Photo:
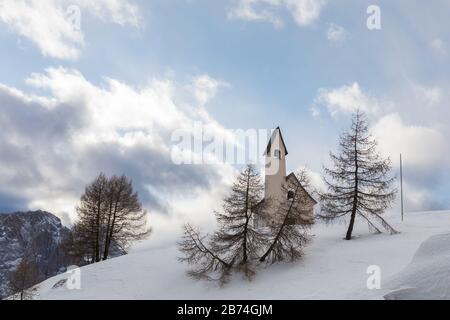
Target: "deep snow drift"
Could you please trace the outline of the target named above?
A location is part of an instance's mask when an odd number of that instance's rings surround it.
[[[153,248],[151,238],[128,255],[85,267],[81,269],[81,290],[68,290],[66,286],[54,286],[68,275],[60,275],[46,281],[39,286],[39,299],[46,299],[379,299],[395,290],[415,287],[414,297],[425,298],[422,293],[434,298],[446,289],[441,285],[435,285],[433,275],[445,276],[448,280],[450,264],[450,236],[439,236],[425,242],[412,261],[415,253],[424,241],[435,235],[450,233],[450,212],[409,213],[403,223],[395,217],[387,216],[388,220],[401,234],[391,236],[386,234],[376,235],[370,234],[366,224],[360,223],[355,230],[356,239],[349,241],[343,241],[347,225],[339,224],[328,226],[316,224],[311,231],[314,236],[311,244],[306,248],[304,259],[294,264],[280,264],[261,268],[253,282],[249,282],[236,275],[229,284],[222,288],[210,283],[194,281],[184,275],[187,267],[177,261],[178,253],[174,245],[164,248]],[[367,290],[367,268],[373,265],[379,266],[381,271],[381,290]],[[425,273],[419,280],[415,278],[416,272]],[[403,290],[394,298],[401,298]],[[445,296],[450,299],[448,290]]]
[[[391,280],[387,287],[393,291],[384,296],[389,300],[412,299],[450,299],[450,233],[431,237],[420,246],[411,263],[408,267]]]

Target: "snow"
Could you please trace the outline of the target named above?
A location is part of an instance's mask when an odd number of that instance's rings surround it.
[[[387,299],[393,300],[412,299],[445,299],[450,299],[450,233],[433,236],[422,244],[416,253],[412,261],[405,270],[391,280],[389,287],[392,291],[384,296]]]
[[[311,231],[314,236],[312,242],[306,247],[304,259],[294,264],[287,263],[268,266],[261,266],[255,279],[251,282],[244,280],[240,275],[236,275],[229,284],[222,288],[212,283],[200,282],[188,278],[185,273],[188,267],[177,261],[178,253],[174,244],[164,248],[155,248],[151,238],[128,255],[81,268],[81,290],[70,290],[65,286],[54,286],[69,276],[65,273],[39,284],[39,299],[270,299],[382,299],[386,294],[388,298],[403,298],[409,295],[422,298],[442,297],[450,299],[450,293],[447,282],[438,279],[448,279],[450,275],[450,212],[409,213],[403,223],[395,216],[387,216],[387,220],[401,233],[393,236],[385,234],[378,235],[370,234],[366,224],[357,224],[355,231],[356,239],[349,241],[343,241],[347,225],[342,224],[328,225],[316,224]],[[381,273],[381,289],[369,290],[366,284],[368,278],[367,269],[373,265],[379,266]]]

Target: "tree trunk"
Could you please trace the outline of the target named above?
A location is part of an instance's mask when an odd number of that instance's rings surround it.
[[[101,206],[101,202],[100,198],[101,196],[99,193],[99,195],[96,220],[96,231],[95,250],[95,262],[99,262],[100,260],[100,224]]]
[[[110,242],[109,237],[107,241],[105,241],[105,248],[103,256],[103,259],[104,261],[107,260],[107,259],[109,255],[109,250]]]
[[[109,249],[113,232],[113,228],[115,217],[115,212],[114,214],[113,221],[111,224],[111,216],[108,217],[108,224],[106,232],[106,236],[105,240],[103,256],[103,260],[107,260],[109,253]]]
[[[105,246],[104,251],[103,260],[107,260],[107,259],[109,255],[110,247],[114,233],[116,219],[118,214],[118,207],[121,197],[123,189],[123,185],[118,192],[114,201],[114,209],[112,212],[112,206],[111,204],[110,210],[110,214],[108,220],[108,228],[106,234]],[[112,222],[111,219],[111,215],[112,217]]]
[[[346,236],[346,240],[351,240],[352,238],[352,234],[354,226],[354,224],[356,216],[356,211],[353,211],[351,215],[351,218],[348,230]]]
[[[358,200],[358,182],[356,179],[355,186],[355,193],[353,202],[353,206],[351,216],[349,227],[346,236],[346,240],[351,240],[352,238],[352,234],[356,217]],[[354,175],[357,176],[357,173]]]
[[[355,170],[354,176],[355,182],[353,205],[350,222],[348,230],[346,236],[346,240],[351,240],[358,206],[358,201],[359,183],[358,170],[359,172],[358,155],[358,140],[359,128],[358,124],[357,124],[355,132],[355,139],[354,148],[355,156],[354,154]]]
[[[269,248],[265,254],[261,257],[259,261],[261,262],[265,262],[266,259],[272,251],[276,243],[277,243],[282,232],[284,227],[285,227],[290,214],[296,200],[296,196],[298,191],[298,187],[297,187],[294,194],[294,198],[293,198],[288,210],[288,211],[283,220],[283,222],[275,238],[271,244]]]
[[[103,256],[103,260],[106,260],[108,255],[109,237],[109,232],[111,220],[112,210],[112,201],[111,201],[109,209],[108,218],[105,234],[106,236],[105,240]]]
[[[249,219],[248,213],[249,209],[249,198],[250,178],[250,173],[248,173],[247,181],[246,196],[246,204],[245,208],[246,212],[245,213],[246,217],[246,221],[244,229],[243,249],[243,263],[246,263],[248,259],[247,248],[247,234]]]
[[[109,251],[111,243],[111,242],[114,232],[116,217],[116,213],[114,213],[113,220],[112,220],[109,232],[109,235],[107,235],[107,240],[105,243],[104,257],[102,258],[106,261],[109,255]]]

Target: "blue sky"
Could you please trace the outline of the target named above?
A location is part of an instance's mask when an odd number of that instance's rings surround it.
[[[450,205],[449,191],[450,149],[447,141],[450,131],[449,117],[450,31],[448,16],[450,3],[444,0],[422,1],[244,0],[170,0],[134,1],[130,0],[108,1],[0,0],[0,99],[3,117],[0,123],[10,130],[0,141],[3,150],[0,154],[6,169],[1,172],[0,207],[3,211],[39,207],[71,215],[82,188],[100,170],[131,175],[148,208],[158,213],[176,215],[177,208],[188,203],[184,197],[173,199],[170,190],[197,190],[189,195],[191,213],[208,196],[213,206],[220,192],[203,193],[225,180],[232,169],[222,164],[198,168],[187,166],[175,168],[157,144],[171,146],[167,137],[173,129],[193,119],[216,124],[217,130],[281,127],[290,152],[288,164],[291,171],[305,164],[317,177],[328,160],[328,152],[335,148],[338,134],[348,125],[351,112],[358,106],[367,112],[382,152],[392,157],[396,172],[398,153],[404,152],[408,210],[448,209]],[[64,12],[71,3],[79,6],[81,14],[81,35],[65,29]],[[377,4],[381,10],[381,30],[369,30],[366,25],[368,5]],[[135,121],[147,117],[157,131],[151,136]],[[109,110],[107,105],[99,107],[107,100],[124,102]],[[207,97],[204,102],[195,99],[199,89]],[[198,88],[196,80],[202,77],[208,85]],[[103,122],[100,110],[108,112],[109,120]],[[119,135],[124,130],[135,134],[130,138]],[[185,107],[190,105],[197,107],[192,115]],[[114,86],[106,79],[113,79],[121,85]],[[140,163],[134,155],[142,157],[146,162]]]

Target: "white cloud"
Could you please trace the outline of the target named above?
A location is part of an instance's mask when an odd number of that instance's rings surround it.
[[[284,25],[283,20],[280,16],[279,9],[283,8],[289,11],[298,26],[306,26],[315,22],[320,16],[321,11],[325,4],[325,0],[239,0],[236,6],[230,10],[228,14],[229,18],[251,21],[263,21],[271,23],[276,27],[280,27]]]
[[[337,43],[341,43],[348,39],[349,35],[345,28],[341,26],[334,24],[330,24],[328,29],[327,30],[327,39],[331,42]]]
[[[446,46],[443,40],[439,38],[436,38],[432,40],[430,44],[431,48],[437,53],[441,55],[445,55],[447,51]]]
[[[446,98],[444,87],[420,85],[412,81],[405,81],[407,90],[405,94],[396,92],[396,95],[388,100],[373,96],[362,90],[357,82],[332,89],[319,89],[312,107],[313,116],[318,117],[322,110],[326,110],[336,121],[337,115],[347,115],[359,108],[367,113],[372,123],[371,130],[379,145],[379,149],[383,156],[392,158],[394,168],[398,171],[399,161],[399,154],[402,152],[405,172],[404,181],[408,192],[405,196],[407,203],[407,210],[426,210],[432,208],[441,208],[442,204],[437,200],[436,193],[442,185],[446,184],[448,180],[446,176],[450,169],[450,146],[448,142],[448,127],[445,115],[446,110],[441,108],[425,108],[445,105]]]
[[[282,19],[277,16],[273,11],[273,7],[279,6],[279,0],[239,0],[237,6],[229,11],[228,17],[232,19],[238,19],[250,21],[264,21],[272,23],[276,27],[281,27],[283,23]],[[262,5],[262,3],[263,8],[256,8],[256,6]]]
[[[404,160],[406,165],[414,166],[416,168],[432,168],[441,165],[443,161],[447,158],[450,153],[450,149],[445,135],[435,128],[429,127],[405,124],[399,115],[395,113],[384,116],[379,119],[372,129],[373,134],[378,140],[380,149],[385,155],[397,159],[401,152],[404,156]]]
[[[330,114],[334,117],[340,114],[345,114],[352,113],[359,109],[370,114],[376,113],[380,108],[379,103],[377,99],[362,91],[358,83],[354,82],[353,84],[344,86],[334,89],[325,89],[323,88],[319,89],[312,108],[313,115],[317,117],[320,115],[320,110],[322,107],[327,109]]]
[[[433,197],[433,192],[425,188],[421,188],[416,185],[414,185],[404,182],[404,202],[408,210],[413,211],[417,211],[430,210],[430,204],[432,207]]]
[[[225,87],[230,87],[230,85],[223,81],[212,78],[207,75],[201,75],[193,78],[192,88],[194,92],[196,98],[198,102],[201,106],[205,106],[217,93],[220,88]]]
[[[126,174],[131,177],[143,203],[153,216],[159,215],[158,221],[165,219],[163,213],[167,213],[180,224],[185,220],[207,221],[230,178],[235,172],[232,166],[218,160],[207,165],[177,165],[171,161],[172,132],[181,128],[189,132],[195,120],[218,134],[223,134],[224,128],[205,113],[203,108],[189,105],[198,93],[191,88],[185,93],[186,87],[168,79],[152,79],[146,86],[134,87],[114,79],[106,78],[100,86],[92,84],[77,70],[61,68],[50,68],[44,73],[34,73],[27,80],[27,84],[48,92],[48,96],[37,96],[0,84],[0,104],[2,111],[0,125],[5,132],[0,137],[0,181],[0,207],[2,198],[9,200],[11,205],[21,209],[44,209],[60,215],[72,214],[85,184],[89,182],[101,171],[110,174]],[[202,79],[208,79],[208,83],[220,83],[205,74]],[[217,91],[215,87],[208,95],[209,101]],[[185,99],[187,93],[193,99]],[[202,202],[201,209],[196,205]]]
[[[83,15],[89,15],[104,22],[109,22],[121,25],[139,26],[140,20],[138,8],[129,0],[19,0],[0,0],[0,21],[7,25],[14,32],[28,39],[36,45],[44,56],[62,59],[77,60],[80,55],[80,51],[85,44],[85,39],[82,30],[79,30],[75,22],[82,23]],[[77,22],[76,15],[68,15],[68,8],[75,6],[80,10],[80,16],[81,20]]]
[[[171,99],[174,94],[174,84],[168,80],[152,80],[149,85],[143,88],[133,88],[115,79],[103,78],[107,89],[95,86],[84,78],[80,71],[61,68],[49,68],[45,74],[34,73],[25,81],[30,85],[43,89],[49,90],[58,102],[73,105],[83,105],[87,107],[93,121],[85,128],[87,133],[94,136],[101,133],[101,136],[110,135],[115,139],[115,133],[119,130],[142,130],[155,127],[169,129],[174,129],[179,122],[186,120],[184,115]]]
[[[440,103],[442,99],[442,92],[441,88],[436,86],[434,87],[428,87],[416,84],[413,84],[413,90],[415,95],[419,102],[426,105],[427,106],[432,106],[436,105]]]
[[[106,22],[111,22],[122,26],[126,25],[130,25],[138,28],[142,23],[139,11],[139,7],[130,0],[64,0],[71,5],[77,5],[87,13]]]
[[[287,7],[291,12],[295,20],[298,25],[303,26],[309,25],[316,21],[319,17],[322,9],[325,4],[325,0],[284,0],[284,2]]]
[[[422,126],[406,124],[402,119],[400,115],[396,113],[392,113],[382,117],[375,124],[371,130],[379,144],[379,149],[384,156],[390,157],[395,168],[399,168],[399,154],[403,154],[404,174],[405,203],[408,210],[418,211],[434,209],[440,207],[435,198],[435,190],[439,190],[439,185],[446,182],[446,175],[450,168],[450,148],[446,135],[437,128],[429,126]]]
[[[297,168],[296,172],[298,172],[305,171],[309,177],[312,190],[316,192],[323,192],[326,190],[326,186],[325,182],[322,177],[322,175],[318,172],[314,171],[309,168],[305,166],[301,166]]]

